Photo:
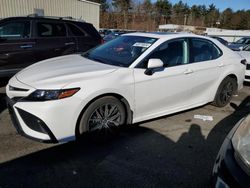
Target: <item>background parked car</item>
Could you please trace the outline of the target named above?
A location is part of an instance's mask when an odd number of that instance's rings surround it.
[[[228,46],[228,41],[225,40],[225,39],[215,36],[209,36],[212,38],[216,39],[220,42],[226,46]]]
[[[248,45],[244,48],[243,49],[243,50],[239,52],[246,60],[247,62],[245,77],[245,81],[250,82],[250,45]]]
[[[223,188],[235,187],[240,188],[240,187],[245,188],[249,188],[250,184],[250,126],[250,114],[238,122],[232,130],[227,136],[223,143],[219,152],[214,166],[213,173],[213,183],[214,187],[218,188],[222,187]]]
[[[244,37],[240,39],[235,42],[231,43],[230,43],[228,47],[233,50],[235,51],[239,51],[243,49],[246,45],[250,44],[250,37]]]
[[[34,17],[13,17],[9,18],[3,19],[0,22],[0,77],[10,76],[22,69],[38,61],[58,56],[87,51],[92,48],[101,43],[101,37],[92,24],[67,18],[56,18]]]
[[[104,43],[112,40],[118,37],[123,34],[125,33],[122,32],[113,32],[109,34],[103,38]]]

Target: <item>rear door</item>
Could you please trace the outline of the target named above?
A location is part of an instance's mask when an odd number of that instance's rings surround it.
[[[14,73],[23,68],[35,62],[35,57],[33,51],[33,49],[35,45],[35,41],[31,33],[32,29],[31,28],[31,21],[29,20],[12,20],[14,21],[9,21],[1,23],[0,26],[0,74],[4,72],[7,73]]]
[[[214,97],[213,94],[217,88],[217,83],[225,67],[222,58],[222,51],[212,42],[208,40],[200,38],[189,38],[189,53],[190,51],[189,58],[190,64],[189,68],[190,72],[190,76],[193,81],[192,86],[193,84],[192,91],[192,104],[196,104],[208,102]]]
[[[76,50],[74,38],[72,42],[71,39],[67,34],[66,25],[62,22],[55,20],[38,20],[40,21],[36,21],[35,25],[36,35],[36,41],[37,43],[35,51],[36,51],[36,60],[38,61],[63,55],[71,54],[75,52]]]

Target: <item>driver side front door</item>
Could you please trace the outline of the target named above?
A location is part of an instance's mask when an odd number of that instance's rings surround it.
[[[190,105],[190,101],[192,93],[192,77],[189,75],[192,73],[189,69],[188,58],[188,47],[186,39],[177,39],[169,41],[163,44],[159,47],[145,59],[146,65],[149,58],[155,58],[160,59],[164,62],[164,66],[161,70],[157,70],[151,75],[145,75],[145,68],[134,68],[135,90],[135,99],[136,107],[134,119],[134,123],[136,122],[145,120],[176,112],[185,109]]]

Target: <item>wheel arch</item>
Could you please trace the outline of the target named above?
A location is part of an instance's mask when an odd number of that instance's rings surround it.
[[[132,124],[133,118],[133,112],[129,103],[127,99],[121,95],[116,93],[106,93],[97,96],[92,99],[84,106],[79,115],[77,119],[76,125],[75,128],[75,135],[78,136],[79,136],[79,132],[78,132],[81,119],[82,116],[85,111],[90,105],[91,104],[96,100],[107,96],[111,96],[117,98],[123,105],[125,109],[126,113],[126,124]]]
[[[236,80],[237,87],[238,89],[238,79],[236,75],[237,74],[232,73],[228,73],[222,77],[221,76],[216,85],[215,92],[213,95],[213,99],[214,99],[220,86],[223,81],[224,80],[228,77],[232,78]]]
[[[221,85],[221,84],[225,79],[230,78],[234,79],[236,82],[236,91],[235,89],[234,94],[236,94],[238,89],[238,80],[237,76],[233,73],[230,73],[228,74],[221,79],[220,80],[218,83],[218,85],[216,87],[215,93],[213,95],[213,102],[215,100],[217,93]]]

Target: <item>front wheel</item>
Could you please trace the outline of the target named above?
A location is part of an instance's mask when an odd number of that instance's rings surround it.
[[[234,79],[230,77],[226,77],[221,83],[218,89],[214,100],[213,105],[219,107],[223,107],[227,105],[230,101],[233,95],[237,89],[237,81]]]
[[[91,104],[90,104],[86,110],[83,114],[80,121],[79,128],[79,134],[81,135],[85,132],[94,132],[102,135],[103,136],[105,134],[110,133],[115,129],[121,125],[125,124],[126,115],[124,106],[123,105],[117,98],[110,96],[109,96],[98,99]]]

